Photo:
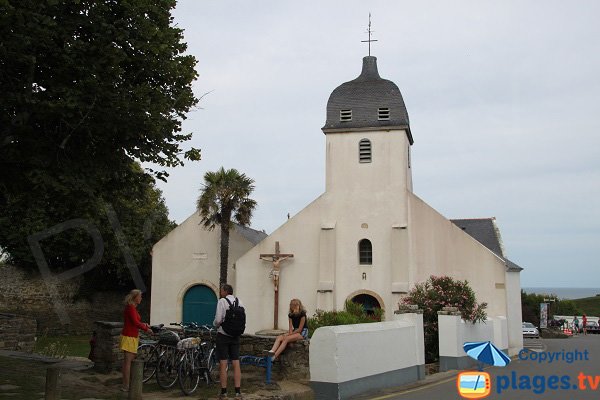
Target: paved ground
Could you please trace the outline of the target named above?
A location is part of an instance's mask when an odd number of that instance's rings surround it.
[[[42,399],[44,395],[44,376],[46,368],[50,365],[61,368],[61,386],[64,399],[126,399],[128,394],[120,392],[121,378],[120,372],[113,372],[105,374],[95,372],[92,368],[92,362],[83,358],[70,358],[61,361],[36,354],[0,350],[0,399]],[[302,382],[280,379],[274,373],[273,384],[265,385],[265,369],[249,366],[243,366],[243,373],[242,390],[247,400],[297,400],[312,399],[312,392],[308,386],[308,382]],[[159,388],[153,381],[144,386],[144,399],[164,399],[187,398],[216,399],[218,391],[217,385],[208,386],[201,382],[198,391],[189,397],[184,396],[177,386],[170,390],[165,391]],[[20,371],[12,371],[10,375],[5,368],[15,369]]]
[[[501,368],[496,367],[485,369],[491,376],[491,393],[485,400],[514,400],[533,399],[556,400],[596,400],[600,398],[600,335],[589,335],[585,336],[577,336],[567,339],[527,339],[524,347],[532,349],[521,358],[516,358],[507,367]],[[447,400],[462,399],[457,390],[457,376],[461,371],[452,371],[431,376],[417,384],[395,388],[354,398],[356,399],[385,400]],[[579,360],[568,362],[569,355],[579,355]],[[549,358],[552,353],[556,359],[549,363]],[[542,353],[547,360],[540,362]],[[587,360],[584,358],[587,350]]]

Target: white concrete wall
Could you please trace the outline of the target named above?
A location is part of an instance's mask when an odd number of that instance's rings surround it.
[[[465,342],[491,341],[497,347],[502,350],[507,348],[508,344],[507,325],[506,318],[499,318],[489,319],[484,322],[474,324],[463,320],[460,316],[448,315],[438,315],[439,343],[439,353],[440,357],[466,357],[467,355],[464,351],[463,346]]]
[[[503,350],[508,349],[510,353],[510,339],[508,327],[508,318],[500,316],[495,318],[492,320],[494,329],[494,336],[492,341],[498,348]],[[511,357],[513,354],[509,354]]]
[[[371,376],[404,369],[424,364],[424,357],[422,337],[422,315],[412,313],[413,317],[403,316],[393,321],[377,323],[324,327],[317,329],[312,336],[310,343],[310,371],[311,381],[334,383],[340,383]]]
[[[506,271],[506,285],[507,307],[508,352],[510,356],[516,355],[523,347],[522,322],[521,292],[520,277],[520,272],[512,271],[513,272]]]
[[[440,357],[464,357],[466,354],[463,349],[464,342],[481,341],[493,341],[494,337],[494,328],[491,322],[473,324],[462,320],[460,316],[444,315],[438,315],[439,346],[439,353]]]
[[[218,227],[212,231],[207,231],[202,227],[198,213],[194,213],[166,236],[153,246],[152,267],[152,290],[150,320],[151,324],[178,322],[182,320],[183,304],[183,298],[187,290],[194,285],[202,284],[207,286],[213,290],[218,299],[220,255],[220,231]],[[232,229],[230,235],[228,279],[235,289],[235,272],[233,265],[236,259],[254,245]]]

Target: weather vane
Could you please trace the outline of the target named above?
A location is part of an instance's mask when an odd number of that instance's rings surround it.
[[[369,55],[370,57],[371,42],[379,41],[377,40],[371,39],[371,35],[373,32],[371,29],[371,13],[369,13],[369,22],[367,32],[369,36],[369,39],[367,40],[363,40],[360,42],[368,42],[369,50]]]

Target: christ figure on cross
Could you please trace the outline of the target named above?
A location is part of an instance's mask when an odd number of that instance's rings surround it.
[[[280,263],[285,260],[289,258],[293,258],[295,256],[292,254],[284,254],[280,253],[279,246],[278,240],[275,244],[275,254],[260,254],[259,257],[262,260],[268,261],[272,262],[273,266],[272,272],[272,276],[274,287],[274,329],[278,329],[277,317],[278,315],[278,291],[279,285]]]

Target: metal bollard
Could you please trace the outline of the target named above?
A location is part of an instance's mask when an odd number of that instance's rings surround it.
[[[130,377],[129,400],[142,400],[143,372],[144,360],[133,359],[130,372]]]
[[[266,383],[267,385],[271,384],[272,363],[272,358],[271,356],[267,356],[266,359]]]
[[[60,375],[61,369],[55,366],[47,367],[46,377],[45,396],[45,400],[60,400],[61,394],[59,385]]]

